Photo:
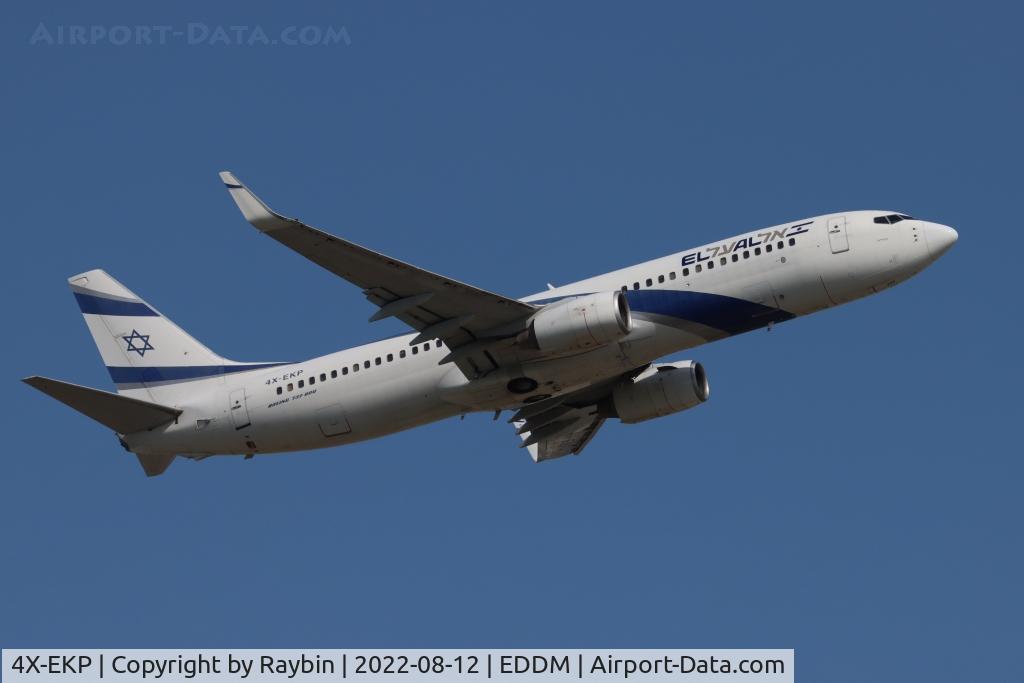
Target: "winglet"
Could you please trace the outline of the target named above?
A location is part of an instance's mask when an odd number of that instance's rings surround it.
[[[227,171],[223,171],[218,174],[247,221],[262,232],[266,232],[287,226],[291,220],[273,211],[231,173]]]

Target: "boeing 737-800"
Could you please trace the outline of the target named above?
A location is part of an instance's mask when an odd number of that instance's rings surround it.
[[[229,172],[220,176],[247,221],[263,233],[356,286],[377,309],[370,321],[394,317],[413,328],[412,333],[297,363],[232,361],[215,354],[101,269],[70,277],[69,284],[116,388],[117,394],[37,376],[23,381],[114,430],[124,448],[136,455],[148,475],[162,474],[177,456],[196,460],[219,454],[253,455],[330,447],[373,438],[474,411],[514,411],[510,422],[535,462],[581,452],[608,417],[632,424],[693,408],[710,397],[706,370],[696,361],[656,363],[663,356],[831,307],[881,291],[914,276],[948,250],[958,238],[953,228],[890,211],[851,211],[813,217],[755,231],[514,300],[388,257],[274,212]]]

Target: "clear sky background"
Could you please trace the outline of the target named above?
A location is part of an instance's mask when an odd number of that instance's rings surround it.
[[[1024,622],[1020,421],[1022,72],[1021,11],[1006,3],[523,3],[5,3],[0,31],[6,371],[0,392],[5,440],[0,466],[0,645],[13,646],[795,647],[801,681],[1020,680]],[[498,292],[518,296],[758,227],[850,208],[894,209],[957,227],[960,243],[922,276],[873,298],[682,354],[707,365],[713,400],[690,412],[640,425],[609,423],[582,456],[534,466],[507,425],[478,414],[347,448],[292,455],[179,463],[150,481],[110,433],[17,381],[35,372],[106,389],[112,387],[64,280],[74,273],[101,266],[221,354],[241,360],[288,360],[317,355],[403,331],[398,323],[366,323],[373,309],[356,289],[258,234],[245,224],[215,174],[230,168],[280,211],[400,258]],[[31,45],[41,22],[55,39],[59,25],[187,25],[260,27],[273,40],[288,26],[344,27],[351,42],[327,46],[219,45]]]

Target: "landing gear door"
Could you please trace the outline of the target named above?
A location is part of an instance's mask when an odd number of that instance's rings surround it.
[[[234,428],[240,430],[251,425],[251,421],[249,415],[246,404],[245,389],[238,389],[231,392],[229,398],[229,410]]]
[[[835,254],[848,251],[849,247],[845,216],[836,216],[828,219],[828,237],[832,253]]]

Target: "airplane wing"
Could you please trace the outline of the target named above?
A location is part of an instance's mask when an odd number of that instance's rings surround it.
[[[219,175],[247,221],[262,232],[328,270],[360,287],[368,300],[379,307],[370,322],[393,316],[420,332],[411,343],[442,339],[452,352],[442,361],[453,362],[471,379],[499,366],[489,351],[497,345],[509,344],[525,320],[537,310],[535,306],[480,289],[453,279],[427,271],[306,225],[295,219],[285,217],[273,211],[228,171]]]
[[[519,420],[512,423],[523,440],[522,447],[527,448],[534,462],[538,462],[580,453],[593,437],[607,418],[598,415],[597,406],[592,405],[584,408],[555,408],[552,413],[558,416],[549,421]]]
[[[579,390],[522,406],[508,421],[514,426],[522,440],[521,447],[527,448],[533,460],[538,462],[581,453],[607,419],[601,408],[602,402],[608,398],[615,385],[623,379],[635,376],[644,370],[646,366],[641,366],[630,371]]]

